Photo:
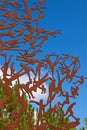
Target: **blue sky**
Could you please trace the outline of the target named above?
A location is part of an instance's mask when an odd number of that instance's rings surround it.
[[[41,21],[43,26],[50,29],[57,29],[61,30],[62,34],[57,36],[57,39],[51,38],[43,45],[43,51],[44,49],[46,53],[52,52],[56,52],[58,54],[66,53],[70,53],[71,55],[78,56],[80,57],[81,67],[79,71],[79,72],[87,77],[87,0],[47,0],[47,4],[46,4],[48,8],[45,13],[46,15],[45,19]],[[76,116],[81,118],[81,123],[79,127],[78,125],[78,128],[83,125],[83,121],[86,116],[87,118],[87,101],[86,103],[87,95],[87,81],[85,81],[85,84],[80,87],[79,95],[76,100],[77,104],[74,109],[74,114],[75,112]]]
[[[68,53],[75,56],[79,56],[80,57],[81,67],[79,71],[79,74],[82,74],[86,76],[87,78],[87,0],[47,0],[46,7],[47,5],[47,9],[45,12],[45,18],[41,20],[41,22],[40,23],[43,28],[51,30],[57,29],[61,30],[62,34],[57,36],[58,37],[54,38],[50,37],[48,41],[43,45],[42,50],[43,50],[42,55],[46,55],[45,54],[54,52],[60,55],[64,53]],[[81,118],[81,122],[80,127],[81,125],[82,127],[84,118],[87,117],[87,105],[86,101],[87,97],[87,80],[86,83],[80,87],[79,95],[76,100],[77,104],[74,108],[74,112],[76,116]],[[0,61],[4,60],[3,59],[1,60],[0,58]],[[11,55],[11,52],[10,53]]]

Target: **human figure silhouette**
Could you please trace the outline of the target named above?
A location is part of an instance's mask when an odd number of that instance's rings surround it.
[[[79,69],[77,65],[73,67],[75,68],[72,69],[70,76],[69,74],[69,79],[70,81],[68,82],[71,82],[75,76],[78,70]]]
[[[62,106],[63,107],[65,106],[63,105],[70,104],[69,98],[73,96],[70,96],[68,92],[64,93],[66,94],[63,93],[63,97],[64,95],[66,99],[63,101]]]
[[[14,30],[14,33],[18,33],[17,37],[18,36],[21,36],[25,33],[23,32],[27,29],[24,27],[22,27],[22,28]]]
[[[3,22],[6,22],[11,16],[11,11],[9,9],[7,10],[2,14],[0,14],[0,16],[6,17],[5,21]]]
[[[7,26],[3,25],[6,23],[4,21],[0,20],[0,30],[3,30],[7,29]]]
[[[66,78],[66,76],[61,79],[60,78],[60,74],[58,70],[57,69],[58,80],[58,84],[56,88],[56,92],[55,90],[56,93],[60,93],[59,96],[63,96],[63,92],[64,94],[63,90],[62,85],[64,81]]]
[[[41,13],[43,13],[43,9],[44,10],[47,8],[45,6],[37,5],[31,7],[31,11],[37,10]]]
[[[9,36],[13,38],[15,38],[14,34],[15,36],[15,32],[9,31],[5,33],[4,32],[4,36]]]
[[[49,103],[43,104],[43,100],[42,99],[38,102],[33,100],[30,100],[30,103],[34,103],[38,105],[39,105],[38,118],[37,125],[39,125],[39,122],[42,116],[45,111],[45,108],[48,104]]]
[[[46,39],[47,41],[48,39],[48,35],[44,35],[46,36],[42,36],[41,39],[40,43],[37,45],[41,47],[44,43]]]
[[[24,26],[25,26],[27,30],[29,30],[30,33],[28,34],[33,35],[35,31],[35,30],[36,29],[27,22],[24,22]]]
[[[34,4],[39,5],[40,5],[46,2],[46,0],[41,0],[38,2],[34,2]]]
[[[42,51],[39,49],[34,51],[32,53],[28,53],[26,50],[24,54],[25,55],[28,57],[34,57],[35,56],[40,52]]]
[[[79,88],[78,86],[74,87],[71,86],[71,89],[72,97],[76,98],[74,97],[78,96],[78,92]]]
[[[12,58],[12,55],[10,56],[8,60],[7,59],[7,54],[5,55],[4,53],[5,62],[3,66],[2,65],[1,70],[3,73],[3,79],[6,83],[7,81],[7,76],[11,76],[8,74],[8,70],[10,62]],[[9,83],[8,82],[8,84],[9,84]]]
[[[78,63],[79,68],[80,67],[79,56],[77,57],[73,57],[73,61],[72,62],[69,66],[72,66],[73,64],[73,70],[74,68]]]
[[[14,20],[18,19],[17,9],[15,7],[14,10],[11,15],[13,21],[16,21]]]
[[[67,118],[72,117],[76,120],[76,117],[75,117],[72,109],[76,103],[77,102],[72,102],[74,103],[70,104],[65,113],[64,116],[67,116]],[[69,112],[69,116],[68,114]]]
[[[41,75],[41,69],[44,65],[44,62],[42,60],[41,63],[40,61],[36,67],[36,70],[35,78],[36,80],[37,76],[39,81],[41,77],[40,73]]]
[[[25,34],[24,37],[24,42],[26,45],[26,42],[30,42],[31,44],[32,39],[32,35],[29,34]]]
[[[78,84],[78,86],[82,84],[84,84],[85,77],[83,76],[74,76],[78,78],[80,78],[76,81],[72,83],[77,84]]]
[[[9,31],[13,28],[20,23],[21,19],[21,18],[17,19],[16,20],[12,22],[8,22],[7,28]]]
[[[51,61],[50,57],[51,55],[49,53],[47,56],[46,54],[46,59],[45,60],[49,66],[50,68],[51,73],[52,71],[52,78],[54,78],[54,69],[55,67],[58,63],[60,59],[59,58],[56,54],[55,56],[56,58],[54,62]],[[53,54],[52,56],[54,56]]]
[[[49,87],[49,92],[48,101],[50,104],[50,109],[51,107],[51,103],[56,90],[55,85],[55,80],[54,79],[50,82]]]
[[[59,67],[59,69],[62,73],[63,74],[67,75],[66,76],[66,79],[67,81],[70,76],[70,70],[69,66],[67,66],[65,62],[61,62],[63,63],[60,63],[61,67]]]
[[[39,12],[37,17],[30,22],[36,22],[36,28],[38,28],[38,24],[40,20],[40,19],[44,17],[43,13]]]
[[[18,0],[14,0],[16,1],[11,1],[9,2],[8,0],[8,4],[9,4],[15,8],[20,9],[21,8],[21,4],[18,4]]]

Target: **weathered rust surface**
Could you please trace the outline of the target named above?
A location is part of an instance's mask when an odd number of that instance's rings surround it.
[[[79,118],[76,118],[74,112],[73,113],[73,108],[76,104],[75,99],[78,95],[79,86],[84,83],[85,76],[79,76],[77,73],[80,67],[79,57],[75,57],[70,55],[71,54],[64,54],[60,56],[54,53],[52,54],[48,54],[42,59],[37,58],[37,54],[41,54],[41,48],[45,42],[45,41],[49,39],[49,35],[55,37],[57,33],[58,34],[62,33],[58,30],[54,30],[52,31],[44,29],[40,27],[39,26],[39,22],[44,16],[44,11],[46,7],[42,5],[45,4],[46,0],[41,0],[37,2],[34,2],[33,6],[29,6],[28,1],[29,3],[32,1],[28,0],[23,0],[20,4],[20,1],[16,0],[17,1],[2,0],[1,4],[0,5],[0,19],[0,58],[3,58],[3,62],[4,61],[2,66],[0,66],[0,70],[2,71],[3,75],[2,79],[0,79],[0,85],[3,86],[5,94],[9,95],[8,96],[0,99],[0,111],[4,108],[8,109],[12,106],[16,106],[19,102],[20,104],[20,109],[17,111],[16,109],[11,111],[11,115],[8,115],[9,121],[9,123],[6,123],[5,127],[3,129],[9,130],[13,130],[16,128],[20,129],[20,121],[22,113],[26,110],[28,104],[23,97],[25,92],[28,96],[28,99],[30,104],[35,104],[39,106],[38,109],[38,118],[36,123],[33,127],[31,122],[32,118],[32,117],[28,111],[28,120],[30,128],[30,130],[41,130],[39,129],[46,130],[47,128],[51,128],[54,130],[67,130],[67,129],[76,127],[80,122]],[[60,121],[60,125],[57,127],[50,124],[46,119],[47,118],[43,118],[43,114],[45,116],[48,114],[52,114],[50,113],[54,112],[58,114],[58,118]],[[4,104],[12,98],[12,88],[11,88],[13,80],[17,80],[16,89],[17,98],[16,101],[11,104],[7,106]],[[40,99],[36,102],[33,92],[37,92],[37,89],[40,89],[42,95],[46,93],[48,93],[48,96],[46,101],[44,103],[44,99]],[[8,54],[11,50],[12,51],[16,53],[16,58],[17,62],[19,62],[20,69],[17,71],[15,67],[16,61],[12,60],[14,56],[13,54],[8,55]],[[28,79],[25,84],[20,82],[20,77],[26,75],[27,75]],[[60,116],[59,117],[59,112],[61,110],[65,112]],[[65,119],[69,120],[68,122],[63,122],[62,119]],[[1,111],[0,116],[2,117],[3,113]],[[23,124],[22,129],[25,130],[24,126]],[[10,72],[7,72],[9,68]],[[32,72],[33,76],[32,78],[31,74]],[[71,99],[73,99],[73,102],[71,102]],[[72,121],[70,121],[70,117],[71,119],[72,117]],[[2,123],[5,120],[1,120]],[[45,72],[42,72],[42,68],[43,70]],[[20,94],[20,90],[21,92],[23,94]],[[9,9],[7,8],[10,7]],[[47,91],[48,88],[48,92]]]

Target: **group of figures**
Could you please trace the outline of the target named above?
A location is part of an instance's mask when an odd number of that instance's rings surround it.
[[[58,30],[53,30],[53,31],[42,29],[44,28],[39,27],[39,22],[44,16],[44,11],[47,7],[43,6],[46,2],[46,0],[39,0],[38,2],[34,2],[33,4],[28,0],[23,0],[20,4],[20,1],[16,0],[15,1],[7,0],[2,0],[0,4],[0,58],[3,58],[3,64],[0,68],[3,74],[2,78],[0,80],[0,86],[3,86],[5,92],[8,96],[4,98],[0,99],[0,111],[4,106],[4,104],[12,98],[12,82],[16,80],[17,80],[17,83],[15,88],[16,90],[17,97],[16,101],[12,104],[10,105],[14,106],[19,103],[21,104],[20,109],[18,110],[12,111],[12,117],[10,114],[9,118],[10,122],[6,124],[4,128],[3,129],[9,130],[13,130],[16,128],[20,129],[20,121],[22,113],[26,110],[27,106],[27,102],[22,98],[25,92],[28,96],[28,100],[30,104],[34,105],[34,104],[38,105],[37,121],[36,122],[34,126],[32,127],[31,123],[32,117],[28,115],[29,117],[30,130],[37,130],[43,129],[41,130],[46,130],[50,128],[54,130],[66,130],[71,128],[75,128],[80,123],[80,119],[75,117],[74,113],[72,109],[76,103],[74,100],[78,96],[79,86],[83,84],[85,79],[83,75],[78,77],[77,73],[80,67],[79,57],[75,57],[70,55],[71,54],[63,54],[60,56],[54,53],[50,54],[48,54],[42,59],[37,58],[37,54],[41,54],[41,48],[47,39],[48,40],[49,36],[54,36],[55,38],[56,34],[60,34],[62,33]],[[57,117],[59,121],[60,119],[60,125],[56,126],[51,125],[43,116],[45,117],[47,115],[53,113],[51,112],[55,112],[58,116]],[[38,88],[39,89],[40,89],[42,95],[48,92],[48,96],[46,101],[45,102],[42,98],[37,101],[35,99],[34,93],[37,93]],[[9,57],[8,54],[11,50],[12,51],[16,53],[16,59],[19,63],[20,69],[16,70],[15,66],[16,62],[11,59],[15,56],[11,54]],[[27,75],[28,79],[25,84],[20,82],[20,77],[26,75]],[[62,120],[67,118],[68,122],[63,122]],[[62,114],[60,117],[60,110],[64,112]],[[7,106],[6,110],[7,109],[12,106]],[[70,118],[72,118],[72,121],[70,121]],[[23,130],[25,129],[23,125]],[[73,102],[70,101],[73,99]],[[7,71],[10,70],[10,72]]]

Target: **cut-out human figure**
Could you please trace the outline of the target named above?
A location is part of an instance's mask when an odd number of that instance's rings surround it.
[[[72,97],[76,98],[74,97],[78,96],[78,92],[79,88],[78,86],[74,87],[71,86],[71,89]]]

